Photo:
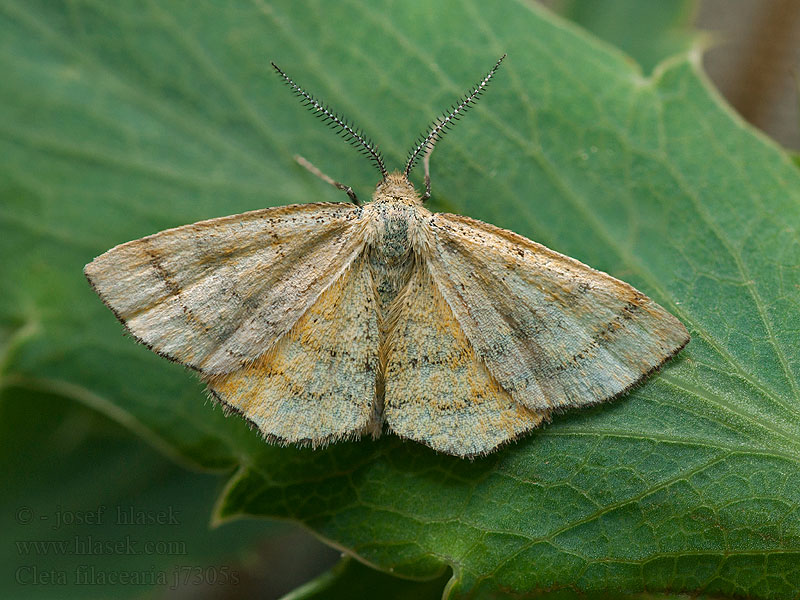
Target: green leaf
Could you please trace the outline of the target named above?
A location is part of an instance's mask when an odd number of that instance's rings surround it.
[[[381,598],[387,600],[402,600],[406,599],[421,600],[429,599],[433,600],[442,598],[442,590],[447,582],[447,574],[433,580],[422,582],[403,580],[369,568],[348,557],[328,571],[285,596],[280,600],[335,600],[339,598],[347,600]],[[708,596],[676,594],[640,593],[627,594],[615,593],[614,596],[577,594],[569,588],[555,591],[543,590],[530,596],[550,600],[574,600],[578,598],[625,600],[719,600]]]
[[[557,6],[559,14],[569,19],[627,53],[640,64],[645,73],[650,73],[663,59],[689,50],[696,41],[698,35],[691,31],[688,25],[697,3],[693,0],[660,0],[656,2],[644,2],[636,0],[566,0]]]
[[[341,598],[346,600],[380,598],[387,600],[402,600],[406,599],[421,600],[427,599],[436,600],[440,599],[451,575],[448,571],[437,578],[426,581],[416,581],[399,578],[370,568],[347,556],[331,569],[283,597],[282,600],[333,600]],[[612,597],[616,600],[713,600],[708,596],[642,593],[628,594],[616,594]],[[608,595],[594,595],[576,594],[571,588],[556,591],[542,590],[533,596],[550,600],[571,600],[589,597],[608,599]]]
[[[0,549],[0,595],[5,598],[143,598],[146,592],[162,594],[171,589],[190,594],[200,588],[229,588],[245,578],[240,565],[263,535],[284,530],[278,523],[241,523],[210,530],[207,509],[220,489],[220,477],[191,472],[164,458],[118,425],[95,412],[55,394],[6,388],[0,396],[0,470],[3,474],[3,494],[0,500],[0,520],[5,542]],[[128,586],[113,582],[127,578]],[[137,522],[145,516],[153,522]]]
[[[474,0],[348,2],[110,3],[6,0],[0,7],[4,85],[0,87],[0,277],[0,325],[9,339],[2,378],[19,386],[54,386],[128,424],[167,451],[206,468],[241,467],[217,505],[218,519],[244,514],[294,519],[369,564],[405,577],[434,578],[451,567],[450,596],[534,595],[544,591],[683,592],[761,598],[785,598],[800,586],[800,441],[797,314],[800,307],[799,176],[789,157],[730,113],[700,74],[696,55],[670,61],[645,79],[625,56],[526,2],[479,3]],[[504,51],[510,55],[483,101],[438,147],[432,162],[434,209],[456,211],[506,227],[623,279],[663,304],[689,327],[694,340],[677,359],[627,397],[604,406],[561,414],[550,425],[488,458],[465,462],[389,436],[312,451],[268,446],[237,420],[208,405],[195,377],[120,335],[121,329],[80,276],[83,263],[118,243],[173,226],[264,206],[346,198],[293,163],[297,152],[366,198],[377,177],[373,169],[304,111],[269,70],[269,59],[363,127],[382,147],[389,163],[399,165],[418,130],[476,81]]]
[[[442,598],[442,592],[451,574],[445,573],[436,579],[420,582],[400,579],[370,568],[348,557],[343,559],[335,567],[287,595],[281,600],[334,600],[338,598],[349,600],[360,598],[374,598],[379,597],[385,600],[437,600]]]

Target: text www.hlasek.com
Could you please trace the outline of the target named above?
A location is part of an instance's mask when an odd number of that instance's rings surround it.
[[[91,535],[76,535],[69,539],[16,540],[17,553],[22,556],[31,555],[78,555],[91,556],[114,555],[187,555],[186,543],[181,540],[137,540],[128,535],[113,540],[105,539],[99,539]]]

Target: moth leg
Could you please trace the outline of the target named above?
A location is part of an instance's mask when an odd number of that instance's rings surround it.
[[[428,200],[431,196],[430,166],[430,157],[435,146],[431,145],[425,154],[423,158],[424,174],[425,192],[421,199],[423,203]]]
[[[361,204],[352,188],[332,179],[321,171],[306,159],[299,155],[295,155],[294,158],[296,162],[324,181],[340,190],[344,191],[356,206],[361,206]]]

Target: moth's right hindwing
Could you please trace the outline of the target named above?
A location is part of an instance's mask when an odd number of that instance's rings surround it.
[[[452,311],[438,290],[426,266],[423,262],[414,272],[407,286],[392,307],[391,332],[386,346],[385,417],[389,428],[400,436],[424,443],[437,451],[464,457],[486,454],[540,424],[546,416],[545,412],[534,411],[515,401],[490,373],[465,336]]]

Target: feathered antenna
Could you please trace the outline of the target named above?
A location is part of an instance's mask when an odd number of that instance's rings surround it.
[[[431,152],[434,146],[450,128],[477,100],[485,90],[489,82],[505,57],[505,53],[487,74],[472,90],[462,97],[460,101],[454,104],[438,118],[433,121],[427,129],[425,134],[419,137],[415,145],[410,152],[404,172],[407,178],[420,157]]]
[[[280,69],[275,63],[270,63],[277,72],[292,89],[296,96],[300,98],[303,105],[333,129],[338,129],[338,133],[351,145],[358,148],[359,152],[368,157],[378,169],[384,180],[388,174],[381,154],[376,145],[364,135],[363,131],[355,127],[347,120],[330,109],[329,106],[318,100],[299,86]]]

